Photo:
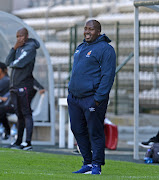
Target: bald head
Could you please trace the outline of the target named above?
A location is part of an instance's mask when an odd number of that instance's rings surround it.
[[[92,22],[95,28],[100,32],[101,32],[101,26],[100,22],[99,22],[96,20],[90,20],[85,23],[87,23]]]
[[[24,35],[27,36],[28,36],[28,30],[26,28],[22,28],[20,29],[16,32],[20,32],[19,33]]]
[[[28,39],[28,30],[26,28],[22,28],[18,30],[16,35],[17,39],[17,42],[20,44],[17,46],[23,46]]]
[[[96,20],[90,20],[86,22],[84,29],[84,33],[85,41],[89,43],[93,42],[94,41],[100,36],[101,30],[101,24]]]

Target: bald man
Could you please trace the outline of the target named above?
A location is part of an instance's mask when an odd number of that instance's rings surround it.
[[[29,38],[28,35],[28,31],[26,28],[22,28],[17,31],[16,36],[17,40],[14,46],[10,51],[9,54],[6,59],[6,65],[10,67],[12,69],[11,73],[10,82],[10,93],[12,102],[14,105],[14,109],[18,118],[18,136],[16,142],[10,145],[10,148],[16,149],[31,150],[32,148],[31,141],[32,137],[33,125],[32,113],[30,105],[33,94],[34,93],[33,86],[34,79],[32,74],[34,67],[36,54],[36,50],[41,46],[37,40]],[[22,144],[24,128],[26,128],[26,141]]]
[[[98,21],[94,20],[89,20],[84,27],[84,41],[79,45],[75,51],[74,56],[74,62],[72,71],[72,75],[70,80],[68,90],[69,94],[67,99],[71,125],[71,129],[76,139],[82,155],[84,160],[82,168],[79,170],[72,173],[95,174],[101,174],[101,165],[105,165],[105,146],[104,123],[105,115],[109,98],[109,94],[114,81],[116,65],[116,57],[115,52],[112,46],[108,44],[110,40],[105,34],[101,35],[101,25]]]

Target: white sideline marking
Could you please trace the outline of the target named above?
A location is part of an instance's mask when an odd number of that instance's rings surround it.
[[[151,178],[155,179],[153,178],[159,178],[159,176],[120,176],[120,178],[124,178],[133,179],[139,179],[148,178],[153,179]]]
[[[16,172],[11,172],[7,173],[9,172],[4,172],[4,174],[18,174],[31,175],[47,175],[51,176],[55,174],[49,173],[26,173],[22,172],[14,173]]]

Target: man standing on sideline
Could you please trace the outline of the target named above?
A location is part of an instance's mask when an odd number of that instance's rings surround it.
[[[9,54],[6,59],[6,65],[12,68],[10,80],[10,90],[11,100],[14,106],[16,115],[17,115],[18,119],[18,136],[16,142],[10,145],[11,148],[27,150],[31,150],[32,148],[31,143],[33,127],[32,111],[30,106],[31,100],[33,96],[33,85],[34,79],[32,73],[34,68],[36,53],[36,48],[37,50],[40,46],[40,45],[38,41],[34,39],[28,38],[28,32],[26,28],[22,28],[17,31],[16,35],[17,39],[17,40],[14,46],[10,51]],[[26,142],[22,143],[24,128],[26,128]]]
[[[90,20],[85,24],[84,31],[84,41],[77,48],[74,54],[74,62],[72,71],[72,75],[70,80],[68,90],[69,90],[68,101],[68,106],[71,124],[71,129],[76,139],[82,155],[84,160],[82,168],[79,170],[72,173],[95,174],[101,174],[101,165],[105,165],[105,144],[104,123],[105,115],[109,98],[109,94],[114,81],[116,65],[116,57],[115,52],[112,46],[108,44],[110,40],[105,34],[101,35],[101,25],[98,21],[94,20]]]

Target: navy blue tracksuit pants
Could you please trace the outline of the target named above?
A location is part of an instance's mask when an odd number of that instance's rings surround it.
[[[67,99],[68,103],[68,108],[70,117],[71,125],[71,129],[76,139],[77,143],[79,147],[84,160],[84,165],[89,164],[104,165],[105,163],[105,140],[104,127],[104,123],[105,115],[107,107],[108,99],[103,101],[97,107],[94,100],[94,96],[91,96],[83,98],[79,98],[75,97],[71,94],[69,94]]]

